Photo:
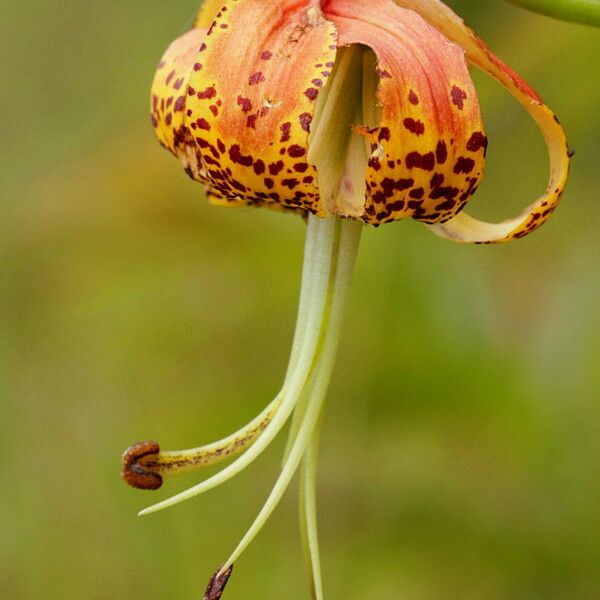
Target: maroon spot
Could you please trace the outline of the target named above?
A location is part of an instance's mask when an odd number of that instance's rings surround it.
[[[207,155],[202,158],[207,165],[220,166],[220,165],[219,161],[215,159],[210,156]]]
[[[417,151],[409,153],[406,157],[406,166],[408,169],[417,168],[427,171],[431,171],[434,167],[435,161],[434,153],[430,152],[422,155]]]
[[[284,167],[284,162],[280,160],[276,162],[269,165],[269,173],[274,176],[278,175],[283,169]]]
[[[209,108],[212,113],[214,116],[218,116],[218,111],[219,113],[218,107],[215,105],[211,105]]]
[[[424,189],[421,187],[413,189],[409,193],[409,197],[414,199],[417,200],[422,199],[424,195]]]
[[[203,130],[210,131],[211,127],[207,120],[203,118],[199,118],[196,122],[197,127],[198,127]]]
[[[313,116],[309,113],[302,113],[299,118],[300,124],[303,130],[307,131],[305,132],[310,132],[310,127],[312,122]]]
[[[168,75],[165,81],[166,85],[168,86],[173,78],[176,74],[176,70],[172,70]]]
[[[184,80],[184,78],[180,78],[176,80],[173,86],[173,87],[175,90],[179,90],[183,84]]]
[[[220,158],[220,154],[216,148],[206,140],[203,139],[199,137],[195,137],[196,141],[201,149],[206,149],[210,150],[210,151],[215,158]]]
[[[424,134],[425,130],[425,125],[421,121],[410,118],[405,118],[403,122],[405,128],[412,133],[418,136]]]
[[[328,77],[332,74],[331,73],[330,71],[323,71],[320,73],[324,76],[322,77]]]
[[[303,178],[303,183],[310,184],[314,181],[314,177],[312,176],[307,176]]]
[[[299,173],[303,173],[307,171],[309,167],[310,166],[306,163],[296,163],[294,166],[294,170]]]
[[[378,68],[376,71],[377,75],[381,78],[391,78],[392,76],[387,70],[381,69]]]
[[[158,122],[157,118],[153,115],[151,115],[151,122],[153,127],[156,128],[158,126]]]
[[[269,60],[272,58],[273,54],[273,53],[267,50],[266,50],[261,53],[260,58],[263,60]]]
[[[387,164],[389,169],[394,169],[396,166],[396,162],[393,160],[389,160]]]
[[[371,157],[368,162],[368,166],[373,169],[377,171],[381,170],[381,165],[380,160],[376,157]]]
[[[231,186],[241,192],[246,192],[247,190],[247,188],[242,184],[236,180],[232,180],[231,182]]]
[[[446,201],[436,206],[435,209],[437,211],[445,211],[450,210],[456,206],[456,201],[452,199],[447,199]]]
[[[399,191],[403,191],[410,188],[414,185],[414,180],[412,179],[401,179],[396,182],[396,190]]]
[[[265,178],[264,181],[265,185],[267,188],[268,189],[273,189],[274,185],[274,183],[273,179],[269,178]]]
[[[388,208],[392,211],[399,211],[403,209],[405,205],[405,201],[401,200],[392,203],[388,205]]]
[[[185,96],[181,96],[175,101],[174,108],[174,112],[178,112],[182,111],[185,107],[186,98]]]
[[[475,163],[473,159],[463,157],[459,157],[453,169],[455,174],[465,173],[466,174],[470,173],[475,167]]]
[[[217,94],[215,87],[216,86],[211,86],[202,91],[197,94],[199,99],[210,99],[214,98]]]
[[[246,125],[248,128],[252,128],[255,129],[256,127],[256,122],[258,117],[259,116],[255,114],[253,115],[249,115],[247,118]]]
[[[293,145],[289,147],[288,152],[289,156],[293,158],[298,158],[302,157],[306,154],[306,150],[300,146],[298,145]]]
[[[412,90],[411,89],[408,95],[409,102],[414,105],[418,105],[419,103],[419,98],[416,93]]]
[[[383,191],[379,191],[372,195],[372,197],[374,202],[378,204],[384,204],[386,200],[386,195]]]
[[[265,172],[266,168],[266,166],[263,160],[259,159],[257,159],[254,163],[253,168],[256,175],[261,175]]]
[[[460,111],[464,108],[464,101],[467,97],[467,93],[456,85],[451,88],[451,96],[453,104],[457,106]]]
[[[169,112],[165,117],[165,122],[167,126],[170,126],[172,122],[172,113]]]
[[[232,162],[248,167],[253,165],[253,160],[251,156],[244,156],[241,154],[240,145],[233,145],[229,151],[229,156]]]
[[[300,182],[298,181],[300,180],[293,178],[289,178],[291,179],[283,179],[281,182],[283,186],[287,187],[291,190],[298,186]]]
[[[311,100],[315,100],[317,97],[319,92],[318,89],[314,88],[308,88],[304,93],[306,97],[310,99]]]
[[[446,186],[444,187],[437,187],[429,194],[429,198],[432,199],[446,198],[448,200],[454,199],[458,194],[460,190],[457,188]],[[440,210],[437,206],[435,210]]]
[[[466,145],[467,149],[472,152],[477,152],[482,148],[487,151],[488,143],[488,138],[481,132],[474,132],[471,136]]]
[[[381,187],[386,197],[388,198],[392,196],[396,188],[396,183],[394,179],[388,178],[384,178],[381,182]]]
[[[391,134],[389,128],[385,127],[381,127],[379,131],[379,135],[378,137],[379,141],[389,141],[391,137]]]
[[[250,99],[248,98],[243,97],[240,95],[237,99],[237,104],[241,107],[243,112],[246,113],[251,111],[252,109],[252,103]]]
[[[282,134],[280,141],[281,142],[283,143],[289,141],[291,137],[291,123],[287,122],[288,123],[283,123],[280,127]]]
[[[444,182],[445,178],[444,174],[440,173],[436,173],[431,179],[430,182],[430,186],[431,188],[435,188],[441,186]]]
[[[222,140],[221,139],[217,139],[217,146],[220,152],[223,153],[225,152],[226,148],[226,147]]]
[[[249,77],[249,85],[256,85],[265,81],[265,77],[263,76],[262,72],[259,71],[254,73]]]
[[[448,155],[446,143],[441,140],[437,142],[436,153],[436,160],[439,165],[443,164],[446,162]]]
[[[315,86],[319,88],[323,86],[323,81],[320,79],[313,79],[312,82]]]
[[[199,49],[199,52],[201,52],[205,51],[207,47],[206,43],[202,43],[202,44]]]
[[[196,71],[196,72],[202,69],[202,65],[199,63],[195,63],[194,66],[194,71]]]
[[[196,90],[190,85],[189,87],[188,85],[188,95],[193,96],[196,94]]]

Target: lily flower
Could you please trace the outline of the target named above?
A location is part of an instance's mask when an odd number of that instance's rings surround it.
[[[454,12],[439,0],[207,0],[191,30],[172,43],[159,63],[152,88],[151,112],[153,128],[161,144],[181,160],[189,177],[203,184],[212,203],[229,206],[263,206],[307,216],[307,236],[297,324],[288,369],[280,392],[258,417],[225,439],[185,451],[162,451],[157,442],[144,442],[128,448],[123,457],[123,478],[140,489],[159,489],[164,478],[238,457],[218,473],[191,488],[142,511],[144,515],[173,505],[224,483],[251,464],[274,439],[291,417],[289,440],[279,477],[257,518],[210,583],[205,598],[220,598],[234,563],[264,525],[282,497],[297,470],[301,468],[301,528],[314,598],[323,599],[316,522],[316,462],[319,419],[334,363],[342,317],[363,226],[383,224],[409,218],[423,222],[435,234],[460,243],[498,243],[520,238],[537,229],[554,211],[564,191],[571,156],[559,120],[527,83],[495,56]],[[463,211],[482,179],[488,142],[468,64],[484,70],[499,81],[527,109],[546,139],[550,158],[550,176],[546,192],[516,217],[500,223],[481,222]]]

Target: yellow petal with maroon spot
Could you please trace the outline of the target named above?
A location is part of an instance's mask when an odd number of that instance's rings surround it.
[[[312,1],[228,0],[215,16],[199,56],[200,68],[192,74],[188,93],[189,125],[205,164],[211,189],[224,202],[230,199],[253,204],[276,203],[286,207],[304,208],[316,214],[326,214],[319,201],[316,167],[307,161],[307,147],[316,101],[330,74],[336,56],[336,32],[333,24],[324,19],[317,3]]]
[[[379,88],[378,97],[382,107],[382,117],[379,127],[358,129],[370,140],[370,155],[367,168],[367,195],[363,220],[375,224],[411,217],[430,223],[442,222],[451,218],[461,210],[477,187],[482,176],[487,142],[484,132],[477,98],[462,49],[449,41],[415,12],[398,7],[390,0],[331,0],[323,3],[325,15],[337,26],[340,46],[348,44],[362,44],[372,48],[378,59]]]
[[[471,243],[491,243],[502,242],[522,237],[535,230],[548,219],[555,209],[562,195],[567,181],[570,163],[570,154],[565,134],[556,116],[542,101],[538,95],[522,78],[495,56],[483,41],[474,34],[454,12],[439,0],[395,0],[398,5],[414,10],[449,38],[464,48],[469,61],[495,78],[526,108],[544,135],[550,158],[550,175],[546,192],[518,216],[504,222],[495,224],[481,221],[462,213],[447,223],[432,226],[431,229],[437,234],[453,241]]]
[[[197,57],[206,34],[206,30],[197,28],[186,33],[171,44],[158,65],[152,86],[151,101],[151,118],[155,133],[162,145],[181,159],[188,174],[199,181],[204,181],[203,167],[199,160],[194,140],[187,125],[187,94],[189,82],[197,62]]]

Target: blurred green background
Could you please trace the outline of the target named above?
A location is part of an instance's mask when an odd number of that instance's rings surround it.
[[[201,474],[169,482],[156,494],[129,489],[119,480],[120,454],[130,443],[154,437],[167,449],[194,446],[228,433],[254,416],[279,389],[293,329],[305,226],[299,218],[257,210],[230,210],[208,206],[202,191],[156,143],[149,126],[148,95],[154,66],[167,44],[189,26],[197,1],[4,2],[0,30],[4,91],[0,96],[1,336],[0,597],[10,599],[200,599],[210,572],[226,557],[257,512],[277,475],[282,440],[242,475],[225,486],[169,511],[138,519],[136,511],[199,480]],[[327,597],[331,599],[600,599],[600,292],[598,67],[600,36],[594,29],[554,21],[499,2],[456,1],[451,3],[505,60],[531,81],[562,120],[577,155],[563,205],[547,225],[529,238],[499,247],[461,247],[437,238],[416,222],[399,223],[365,232],[342,345],[326,415],[320,472],[320,521]],[[492,81],[476,73],[491,144],[487,179],[470,208],[477,215],[504,218],[544,190],[547,165],[543,142],[523,110]],[[239,563],[225,598],[302,600],[308,597],[296,527],[296,495],[292,492]]]

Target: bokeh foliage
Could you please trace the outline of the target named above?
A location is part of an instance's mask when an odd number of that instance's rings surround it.
[[[293,326],[305,225],[298,218],[261,211],[214,209],[152,137],[147,116],[148,90],[154,66],[167,43],[190,24],[196,2],[24,0],[3,5],[0,33],[4,90],[0,96],[1,340],[0,595],[4,598],[166,599],[199,598],[206,578],[227,554],[259,508],[277,472],[281,443],[236,481],[182,506],[141,520],[136,510],[197,480],[169,482],[157,496],[127,489],[118,478],[120,451],[135,441],[155,437],[166,447],[193,446],[226,433],[252,417],[273,395],[282,379]],[[599,598],[600,538],[600,412],[599,209],[598,32],[592,29],[553,21],[498,2],[456,1],[452,4],[509,63],[529,79],[561,117],[577,155],[563,206],[540,232],[517,243],[495,247],[459,247],[436,238],[417,223],[400,223],[365,232],[342,349],[327,408],[320,476],[320,512],[326,587],[329,598],[544,600]],[[544,188],[546,160],[541,140],[524,113],[495,83],[476,75],[491,141],[488,174],[471,210],[481,216],[504,217],[525,204]],[[233,598],[307,598],[296,526],[295,495],[290,496],[239,564],[227,594]]]

